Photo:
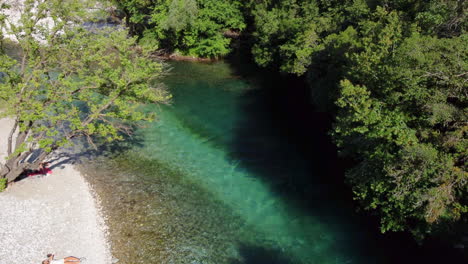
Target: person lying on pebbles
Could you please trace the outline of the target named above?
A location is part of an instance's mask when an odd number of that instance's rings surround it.
[[[84,258],[79,258],[71,256],[66,257],[62,259],[54,259],[55,254],[48,254],[47,256],[48,258],[43,261],[42,260],[42,264],[80,264],[83,259],[84,261]]]

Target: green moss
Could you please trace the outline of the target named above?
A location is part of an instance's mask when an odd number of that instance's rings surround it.
[[[7,185],[7,180],[6,178],[2,178],[1,180],[0,178],[0,191],[1,193],[4,189],[5,191],[5,189]]]

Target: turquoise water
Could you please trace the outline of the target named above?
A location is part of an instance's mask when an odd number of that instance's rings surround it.
[[[174,106],[158,111],[160,120],[141,132],[144,136],[143,151],[152,158],[176,168],[197,185],[229,208],[233,214],[241,217],[255,232],[247,235],[260,237],[269,243],[255,246],[279,248],[287,257],[302,263],[365,263],[368,258],[359,256],[359,246],[370,246],[360,242],[359,232],[336,215],[336,219],[302,213],[295,201],[272,191],[271,183],[255,174],[265,168],[281,178],[273,180],[285,185],[290,180],[304,177],[313,171],[308,163],[295,152],[294,146],[288,145],[287,138],[279,139],[268,124],[269,120],[257,120],[253,123],[245,109],[255,102],[249,97],[258,87],[233,76],[226,64],[211,65],[179,63],[174,66],[174,75],[165,80],[174,95]],[[310,186],[307,191],[319,194],[323,191],[320,186]],[[327,201],[316,199],[316,202],[333,205]],[[256,107],[253,111],[266,111]],[[241,124],[249,126],[240,128]],[[240,130],[242,135],[236,135]],[[247,236],[246,241],[252,240]]]
[[[373,228],[370,233],[347,202],[346,188],[336,187],[336,174],[340,174],[340,169],[329,161],[331,150],[319,118],[309,118],[305,108],[298,106],[300,99],[290,97],[278,87],[266,87],[287,85],[267,76],[262,80],[241,78],[230,65],[225,63],[202,64],[180,62],[171,64],[173,72],[163,80],[174,96],[171,106],[148,106],[147,110],[158,113],[158,121],[141,128],[119,148],[119,154],[110,158],[100,157],[86,166],[91,181],[102,195],[103,204],[110,216],[114,255],[124,263],[142,263],[293,264],[387,263],[385,253],[375,245]],[[283,89],[295,89],[292,85]]]

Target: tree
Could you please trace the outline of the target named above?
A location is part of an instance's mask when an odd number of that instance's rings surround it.
[[[381,231],[410,231],[419,239],[432,231],[454,223],[464,217],[468,211],[466,200],[468,177],[466,161],[467,140],[466,135],[467,102],[466,82],[468,54],[466,48],[467,35],[463,34],[458,37],[442,38],[422,35],[415,29],[403,31],[405,25],[400,13],[377,6],[370,19],[359,23],[354,47],[347,54],[349,61],[345,78],[340,84],[339,95],[336,103],[339,108],[333,134],[342,154],[353,158],[357,165],[347,172],[347,177],[353,188],[356,198],[364,208],[373,211],[381,218]]]
[[[231,37],[241,32],[246,27],[241,10],[241,2],[234,0],[225,1],[209,0],[159,0],[155,1],[133,0],[127,0],[123,1],[114,1],[117,5],[124,10],[127,15],[127,19],[132,29],[139,28],[139,30],[131,30],[132,34],[139,35],[141,44],[154,50],[161,49],[167,52],[176,52],[182,55],[187,55],[197,57],[207,57],[211,58],[220,57],[228,54],[230,50]]]
[[[2,116],[14,117],[15,123],[8,137],[8,158],[1,167],[0,177],[12,181],[27,169],[36,169],[40,163],[60,148],[69,144],[73,138],[84,137],[92,144],[96,137],[108,141],[122,139],[122,133],[132,133],[128,122],[143,120],[150,120],[153,116],[139,110],[140,103],[154,103],[167,102],[171,96],[156,82],[162,71],[162,64],[148,58],[147,54],[137,48],[135,39],[127,37],[126,31],[122,29],[87,29],[82,26],[88,2],[75,0],[26,0],[19,18],[14,24],[12,17],[8,18],[2,28],[7,34],[15,37],[20,50],[20,60],[16,60],[12,54],[0,54],[0,71],[2,75],[0,82],[0,99],[5,101],[6,108]]]
[[[268,66],[279,66],[281,71],[301,75],[306,72],[308,66],[311,62],[311,57],[313,53],[319,47],[319,34],[324,31],[329,27],[328,20],[319,15],[319,9],[316,1],[291,0],[283,1],[277,1],[263,0],[261,1],[249,1],[249,10],[254,22],[252,54],[256,63],[263,67]]]

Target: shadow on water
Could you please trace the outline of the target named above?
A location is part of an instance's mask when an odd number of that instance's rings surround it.
[[[52,164],[51,169],[69,163],[73,164],[82,162],[84,160],[90,160],[98,157],[112,159],[117,157],[121,154],[129,151],[135,148],[142,147],[144,144],[144,140],[142,136],[138,134],[131,133],[129,134],[121,134],[123,140],[117,140],[110,143],[103,141],[95,140],[92,144],[84,139],[75,140],[72,146],[67,148],[67,150],[56,155],[49,161]],[[145,126],[141,124],[136,124],[129,126],[130,131],[135,131]]]
[[[242,113],[235,126],[234,138],[228,150],[231,160],[239,162],[239,168],[247,170],[249,175],[254,175],[270,188],[271,192],[293,210],[325,224],[333,233],[332,237],[339,240],[327,246],[318,252],[328,252],[328,260],[333,256],[364,256],[360,259],[380,259],[379,249],[370,243],[372,234],[353,212],[351,192],[344,184],[344,161],[338,159],[336,149],[327,133],[331,127],[330,116],[326,113],[315,112],[311,100],[310,90],[301,78],[288,77],[256,69],[250,69],[244,64],[238,67],[233,62],[235,73],[251,81],[256,89],[246,91],[240,100],[239,107]],[[297,238],[301,240],[305,238],[305,243],[310,246],[318,242],[316,237],[321,233],[305,227]],[[281,263],[292,263],[291,260],[283,259]],[[273,253],[265,249],[265,256]],[[315,254],[306,253],[310,258]]]
[[[238,248],[239,253],[243,261],[239,262],[238,260],[234,260],[229,264],[294,264],[289,261],[287,257],[283,256],[283,254],[278,250],[261,247],[250,245],[240,245]]]
[[[324,198],[343,200],[344,196],[349,196],[349,190],[343,187],[343,172],[341,162],[336,155],[336,149],[327,133],[330,128],[330,117],[325,113],[318,113],[313,111],[313,107],[309,101],[310,95],[307,88],[300,79],[290,78],[291,79],[273,77],[273,78],[261,80],[257,85],[261,89],[251,90],[243,95],[244,99],[241,107],[244,114],[236,126],[235,137],[230,153],[233,160],[240,160],[243,167],[248,169],[271,185],[272,189],[281,195],[293,198],[305,208],[316,209],[318,204],[311,204],[311,199]]]
[[[345,184],[345,170],[351,166],[350,162],[338,156],[336,147],[333,143],[329,133],[332,127],[332,116],[327,113],[315,111],[312,101],[311,91],[304,79],[292,76],[282,76],[267,70],[260,70],[251,64],[231,59],[230,63],[236,74],[254,83],[259,89],[251,90],[244,94],[241,106],[244,114],[236,125],[235,138],[230,148],[230,155],[233,160],[240,160],[240,166],[250,171],[270,186],[271,190],[291,205],[300,209],[303,213],[311,215],[326,223],[330,223],[341,232],[352,232],[355,228],[363,240],[349,241],[356,244],[356,250],[362,250],[364,255],[378,255],[379,263],[461,263],[465,258],[463,253],[436,239],[430,239],[422,246],[418,245],[409,233],[394,233],[382,235],[379,231],[378,219],[371,215],[354,213],[356,206],[352,199],[352,192]],[[271,256],[276,256],[278,252],[262,248],[250,248],[243,245],[240,250],[252,261],[247,263],[289,263],[286,259],[278,258],[279,262],[267,259]],[[266,257],[264,262],[262,262],[262,256]],[[342,225],[345,221],[348,225]]]

